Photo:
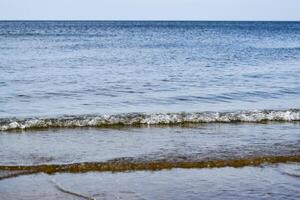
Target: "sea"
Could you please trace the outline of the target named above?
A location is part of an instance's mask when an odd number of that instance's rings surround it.
[[[292,199],[299,199],[300,178],[300,22],[208,21],[0,21],[0,199]]]

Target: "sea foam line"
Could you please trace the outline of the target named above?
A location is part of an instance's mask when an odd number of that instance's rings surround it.
[[[0,130],[2,131],[23,129],[44,128],[60,127],[64,128],[73,127],[107,127],[117,125],[150,125],[163,124],[167,125],[170,124],[193,123],[214,123],[248,122],[257,123],[267,121],[280,121],[285,122],[300,121],[300,109],[290,109],[288,110],[272,110],[250,111],[224,112],[194,112],[186,113],[188,112],[174,113],[155,113],[151,114],[141,113],[129,113],[110,115],[89,115],[65,116],[54,118],[25,118],[21,119],[13,118],[4,118],[0,119]]]

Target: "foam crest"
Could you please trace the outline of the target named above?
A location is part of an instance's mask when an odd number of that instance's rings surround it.
[[[64,128],[73,127],[108,127],[118,125],[130,126],[131,125],[153,125],[162,124],[169,125],[173,124],[190,123],[220,123],[243,122],[252,122],[277,121],[287,122],[296,121],[300,121],[300,109],[290,109],[288,110],[273,110],[251,111],[225,112],[193,112],[189,113],[185,112],[177,113],[156,113],[152,114],[140,113],[128,113],[112,115],[89,115],[65,116],[54,118],[26,118],[22,119],[12,118],[4,118],[0,119],[0,130],[3,131],[18,129],[48,128],[60,127]]]

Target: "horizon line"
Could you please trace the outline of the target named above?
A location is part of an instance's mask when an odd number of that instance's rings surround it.
[[[300,22],[300,20],[225,20],[220,20],[216,19],[208,20],[202,20],[186,19],[182,20],[178,19],[0,19],[0,22],[19,22],[30,21],[35,22],[33,21],[40,22],[47,22],[51,21],[56,22],[64,22],[68,21],[73,22],[71,21],[78,22],[82,22],[86,21],[87,22],[120,22]]]

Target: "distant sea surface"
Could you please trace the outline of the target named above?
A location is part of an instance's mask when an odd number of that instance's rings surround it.
[[[1,21],[0,26],[0,118],[23,117],[54,117],[64,115],[113,114],[137,112],[156,113],[199,112],[208,111],[221,112],[226,111],[271,109],[280,110],[300,108],[300,22],[176,22],[92,21],[16,21]]]

